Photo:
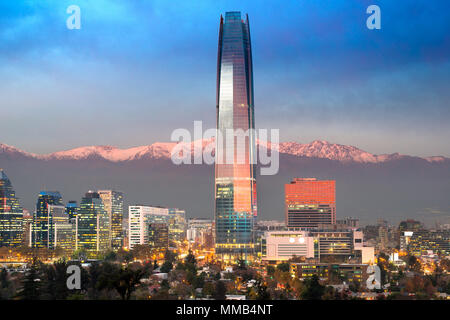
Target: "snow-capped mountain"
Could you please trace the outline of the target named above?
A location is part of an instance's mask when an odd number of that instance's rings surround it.
[[[4,154],[12,156],[20,156],[44,160],[64,160],[103,159],[115,162],[129,161],[143,159],[169,159],[173,148],[178,144],[174,142],[163,143],[157,142],[150,145],[123,149],[112,146],[86,146],[64,151],[60,151],[44,155],[29,153],[5,144],[0,144],[0,154]],[[380,163],[403,158],[411,156],[403,155],[398,153],[377,155],[365,151],[353,146],[344,145],[331,143],[323,140],[316,140],[310,143],[284,142],[277,144],[269,144],[269,148],[276,150],[282,154],[286,154],[301,157],[315,158],[335,160],[342,162],[373,163]],[[432,156],[424,158],[419,158],[430,162],[443,162],[450,159],[442,156]],[[214,144],[214,140],[204,140],[202,144],[203,149],[209,146],[213,148]],[[199,147],[193,141],[190,145],[191,151]],[[266,144],[258,142],[262,148]],[[185,145],[189,148],[189,144]]]

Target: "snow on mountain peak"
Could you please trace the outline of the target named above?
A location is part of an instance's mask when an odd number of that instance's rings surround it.
[[[39,155],[25,152],[11,146],[0,143],[0,154],[20,154],[24,156],[45,160],[76,160],[102,158],[113,162],[117,162],[144,159],[170,159],[172,150],[178,143],[174,142],[157,142],[150,145],[141,146],[123,149],[113,146],[106,145],[96,146],[84,146],[64,151],[60,151],[44,155]],[[353,146],[344,145],[332,143],[324,140],[315,140],[310,143],[303,144],[298,142],[266,143],[260,140],[256,143],[262,147],[266,146],[283,154],[288,154],[301,157],[321,158],[346,162],[371,163],[379,163],[399,159],[406,156],[397,153],[376,155],[365,151]],[[422,158],[431,163],[445,162],[447,158],[440,156]],[[214,142],[214,138],[209,140],[203,140],[201,144],[202,149]],[[201,146],[195,142],[189,143],[191,151]]]

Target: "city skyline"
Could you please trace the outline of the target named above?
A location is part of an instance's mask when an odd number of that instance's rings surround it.
[[[149,4],[108,3],[79,1],[83,22],[81,31],[65,29],[66,9],[70,1],[49,2],[38,4],[2,3],[1,10],[3,32],[0,36],[5,47],[0,56],[1,63],[0,76],[5,84],[1,90],[4,128],[1,142],[32,152],[44,153],[86,145],[116,145],[122,147],[150,144],[155,141],[168,141],[172,130],[181,127],[189,127],[193,120],[201,120],[214,128],[214,117],[207,112],[215,100],[208,92],[214,92],[214,47],[218,31],[214,21],[223,12],[235,9],[250,13],[258,27],[253,36],[258,53],[254,58],[259,127],[282,128],[281,141],[309,142],[317,139],[356,146],[376,154],[397,152],[420,156],[441,155],[450,157],[448,119],[448,93],[443,83],[448,82],[449,66],[448,55],[449,47],[445,32],[448,28],[448,3],[404,2],[401,9],[388,1],[379,1],[382,8],[382,30],[370,31],[365,26],[367,4],[356,1],[340,1],[332,3],[288,2],[272,10],[278,3],[271,1],[262,7],[253,2],[243,4],[235,2],[198,3],[194,10],[191,4],[180,2],[153,2]],[[67,122],[77,123],[69,133],[65,128]],[[176,29],[168,38],[161,30]],[[35,137],[35,130],[40,131],[40,140]],[[171,117],[174,111],[181,117]],[[174,87],[179,94],[172,95]]]

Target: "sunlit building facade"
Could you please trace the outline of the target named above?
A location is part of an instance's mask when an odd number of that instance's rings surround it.
[[[23,239],[23,210],[19,203],[19,201],[12,186],[11,182],[2,169],[0,169],[0,247],[12,247],[21,246]]]
[[[111,248],[116,250],[122,247],[123,243],[123,223],[122,225],[123,217],[123,193],[118,191],[110,190],[99,190],[98,193],[103,202],[105,211],[107,212],[109,220],[110,232],[110,236]]]
[[[217,72],[217,95],[216,102],[218,135],[225,139],[216,139],[215,186],[215,208],[216,256],[223,261],[231,261],[239,258],[252,259],[254,251],[254,227],[257,211],[255,168],[255,139],[253,130],[255,126],[254,113],[252,56],[248,15],[244,21],[239,12],[227,12],[224,18],[220,17]],[[246,143],[239,143],[236,136],[232,142],[225,138],[230,130],[234,134],[241,132],[250,133],[244,137]]]
[[[336,224],[336,207],[335,184],[335,180],[318,180],[315,178],[295,178],[291,183],[285,185],[285,214],[286,224],[288,228],[315,228],[322,224]]]

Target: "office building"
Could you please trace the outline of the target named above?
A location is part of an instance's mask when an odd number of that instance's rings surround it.
[[[81,201],[79,209],[77,214],[76,223],[77,236],[76,239],[76,249],[83,249],[87,251],[90,256],[94,256],[97,252],[103,252],[108,250],[112,247],[110,246],[109,223],[109,217],[104,208],[103,202],[97,192],[90,191],[85,194]]]
[[[123,243],[123,227],[122,223],[123,217],[123,193],[118,191],[110,190],[99,190],[98,193],[103,202],[105,211],[106,210],[109,220],[110,231],[109,229],[111,248],[116,250],[122,247]]]
[[[254,131],[255,125],[254,112],[252,55],[248,15],[244,21],[240,12],[227,12],[224,17],[220,17],[217,72],[217,86],[216,109],[218,136],[224,139],[216,139],[215,170],[215,221],[216,243],[215,248],[216,256],[223,261],[232,261],[238,258],[252,259],[254,248],[254,226],[257,213],[256,185],[255,172],[256,168],[255,139]],[[237,143],[239,139],[225,139],[227,131],[235,134],[239,132],[250,132],[244,139],[244,143]]]
[[[154,249],[167,249],[169,246],[169,229],[167,224],[165,223],[148,223],[147,227],[148,237],[148,245]]]
[[[128,228],[129,228],[128,235],[129,248],[132,249],[136,245],[149,245],[148,228],[149,224],[153,223],[157,223],[168,224],[169,216],[169,209],[167,208],[156,206],[137,205],[129,206],[128,219],[129,219]]]
[[[272,232],[266,232],[263,239],[262,260],[270,263],[274,263],[291,259],[295,257],[311,258],[315,258],[315,246],[317,246],[314,237],[311,237],[307,231],[274,231]]]
[[[48,207],[54,205],[59,206],[63,206],[62,198],[61,194],[57,191],[41,191],[38,196],[38,199],[36,205],[36,210],[33,216],[32,235],[31,243],[33,248],[49,248],[49,228],[51,228],[52,216],[52,211],[51,213]]]
[[[16,247],[21,245],[23,241],[23,210],[19,203],[19,201],[13,188],[11,182],[3,170],[4,169],[0,169],[0,247]]]
[[[335,184],[335,180],[318,180],[315,178],[295,178],[291,183],[285,185],[285,214],[286,224],[288,228],[313,228],[317,227],[321,224],[336,224],[336,207]]]
[[[175,246],[186,239],[186,232],[187,228],[186,215],[185,211],[177,208],[169,208],[168,212],[169,214],[168,220],[169,234],[169,241],[171,244],[171,246]]]
[[[70,221],[75,221],[75,219],[77,215],[78,208],[77,201],[69,201],[66,205],[66,213],[68,216]]]

